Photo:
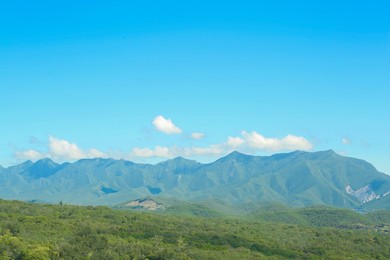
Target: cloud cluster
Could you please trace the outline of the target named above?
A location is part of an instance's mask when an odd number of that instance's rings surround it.
[[[67,160],[75,160],[83,158],[88,158],[107,157],[107,154],[98,150],[93,148],[86,151],[80,149],[77,145],[66,140],[62,140],[51,136],[49,138],[49,154],[52,158],[60,161]]]
[[[45,156],[41,153],[33,149],[28,149],[30,150],[21,151],[17,151],[15,152],[15,156],[17,159],[26,160],[38,160],[44,158]]]
[[[251,132],[242,131],[240,137],[228,137],[224,143],[218,144],[214,144],[204,147],[165,147],[157,146],[153,149],[149,148],[134,148],[131,154],[137,157],[145,157],[143,158],[155,157],[170,158],[178,156],[185,156],[189,157],[198,156],[218,156],[226,154],[235,150],[239,150],[243,152],[254,153],[262,151],[271,152],[289,151],[298,150],[310,150],[314,147],[310,142],[303,137],[291,135],[288,135],[282,138],[267,138],[255,131]]]
[[[42,152],[32,149],[24,151],[15,151],[15,157],[22,160],[38,160],[44,158],[50,158],[59,162],[66,161],[72,161],[84,158],[110,157],[105,153],[93,148],[88,150],[83,150],[76,144],[63,139],[59,139],[53,136],[49,136],[49,140],[47,150],[46,152]]]
[[[229,136],[225,142],[217,144],[211,144],[207,146],[194,146],[190,147],[174,146],[170,147],[156,146],[154,148],[144,147],[135,147],[128,153],[121,154],[108,152],[103,152],[93,148],[86,150],[80,148],[77,144],[50,135],[49,138],[46,153],[31,149],[23,151],[16,151],[15,156],[19,159],[26,159],[37,160],[46,157],[51,158],[59,162],[66,161],[72,161],[84,158],[94,158],[101,157],[122,158],[132,160],[136,160],[140,158],[171,158],[179,156],[189,157],[204,156],[221,156],[236,150],[247,153],[268,152],[274,152],[298,150],[311,150],[313,146],[310,142],[303,137],[290,134],[282,138],[266,137],[255,131],[250,132],[242,131],[240,136]],[[179,134],[184,132],[170,120],[160,115],[155,117],[152,123],[158,131],[168,134]],[[199,140],[205,137],[205,134],[200,132],[194,132],[189,136],[195,140]]]
[[[290,134],[280,139],[276,138],[267,138],[260,134],[254,131],[250,133],[246,132],[247,131],[242,131],[242,135],[244,138],[244,142],[250,147],[256,149],[275,152],[279,151],[300,150],[308,150],[312,149],[312,144],[304,138],[299,136],[290,135]]]
[[[153,121],[153,124],[157,130],[166,134],[178,134],[182,133],[182,130],[174,124],[171,120],[172,119],[167,119],[160,115],[158,116],[156,116]]]
[[[233,148],[236,148],[242,145],[245,141],[245,140],[240,137],[230,137],[229,135],[227,142],[226,140],[226,145]]]

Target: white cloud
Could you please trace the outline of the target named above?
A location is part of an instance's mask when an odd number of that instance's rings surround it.
[[[149,158],[153,157],[168,158],[172,158],[180,156],[189,157],[197,156],[202,155],[221,155],[226,151],[219,145],[211,145],[206,147],[179,147],[175,146],[171,147],[163,147],[157,146],[153,149],[147,148],[134,148],[129,156],[132,158]]]
[[[110,157],[107,154],[96,149],[93,148],[88,151],[87,156],[89,158],[105,158]]]
[[[205,134],[203,133],[197,132],[195,132],[191,134],[191,138],[197,140],[199,140],[205,137]]]
[[[350,145],[352,143],[350,139],[347,137],[343,137],[345,138],[342,138],[341,142],[346,145]]]
[[[72,160],[79,159],[85,157],[85,153],[75,144],[65,140],[58,139],[52,136],[49,136],[49,155],[55,159],[62,160]]]
[[[132,156],[133,155],[136,157],[147,158],[152,157],[156,157],[169,158],[174,157],[169,148],[165,147],[156,146],[155,149],[145,148],[134,148],[132,152]]]
[[[225,143],[218,144],[214,144],[204,147],[176,147],[178,146],[170,147],[162,147],[158,146],[153,149],[147,148],[134,148],[131,154],[131,157],[136,158],[145,158],[154,157],[171,158],[179,156],[191,157],[196,156],[221,156],[229,153],[237,149],[244,152],[255,153],[260,151],[273,152],[285,151],[302,150],[311,150],[313,146],[311,143],[304,138],[299,136],[289,135],[279,139],[277,138],[267,138],[254,131],[250,133],[242,131],[242,137],[228,137]]]
[[[205,155],[220,155],[225,153],[226,149],[224,149],[221,145],[215,144],[217,145],[211,145],[207,147],[191,147],[190,150],[190,156]]]
[[[72,161],[84,158],[109,157],[107,154],[98,150],[93,148],[85,151],[80,148],[75,144],[63,139],[59,139],[53,136],[49,136],[49,140],[48,145],[47,152],[40,152],[36,150],[32,149],[27,150],[23,151],[15,151],[15,155],[16,159],[31,160],[35,161],[46,157],[51,158],[59,162],[68,161]]]
[[[337,152],[337,153],[344,156],[348,156],[348,152],[344,150],[339,150],[335,152]]]
[[[53,136],[49,136],[47,151],[43,152],[33,149],[22,151],[16,151],[14,156],[18,159],[27,159],[36,160],[47,157],[59,162],[68,161],[72,161],[84,158],[94,158],[101,157],[105,158],[109,157],[118,159],[122,158],[130,160],[136,160],[142,158],[173,158],[179,156],[189,157],[204,156],[216,157],[225,155],[235,150],[238,150],[245,153],[272,152],[299,150],[308,150],[312,149],[313,145],[303,137],[291,135],[288,135],[282,138],[267,138],[255,131],[251,132],[242,131],[241,136],[235,137],[229,136],[225,142],[203,146],[182,147],[178,146],[165,147],[163,146],[155,146],[154,148],[140,147],[133,148],[129,153],[123,153],[119,151],[109,151],[106,153],[94,148],[85,150],[79,147],[78,145],[67,140],[57,138]],[[192,133],[195,134],[200,134],[199,138],[204,133]]]
[[[40,152],[33,149],[28,149],[30,150],[22,151],[17,151],[15,152],[15,156],[17,159],[26,160],[38,160],[43,158],[46,157],[45,155]]]
[[[50,157],[56,160],[60,161],[75,160],[84,158],[88,158],[107,157],[107,154],[98,150],[93,148],[86,151],[84,151],[80,148],[74,143],[70,143],[69,141],[56,138],[57,137],[49,136],[49,149],[48,153]]]
[[[157,130],[166,134],[178,134],[182,133],[182,130],[175,125],[171,120],[172,119],[167,119],[160,115],[158,116],[156,116],[153,121],[153,124]]]
[[[227,142],[226,140],[226,145],[230,146],[228,147],[236,148],[242,145],[245,141],[240,137],[230,137],[229,135]]]
[[[245,142],[249,147],[260,150],[276,152],[280,151],[303,150],[311,150],[313,146],[311,143],[304,138],[299,136],[290,135],[290,134],[280,139],[276,138],[267,138],[260,134],[255,131],[249,133],[245,131],[242,131],[242,135],[244,138]]]

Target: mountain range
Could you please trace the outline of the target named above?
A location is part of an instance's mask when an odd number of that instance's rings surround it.
[[[193,203],[206,203],[216,208],[233,207],[248,211],[263,203],[275,202],[292,206],[326,205],[335,207],[365,210],[380,209],[390,209],[390,176],[376,170],[374,166],[363,160],[339,155],[332,150],[316,152],[308,152],[298,151],[267,156],[253,156],[234,152],[211,163],[205,164],[179,157],[156,164],[139,164],[124,160],[106,159],[82,159],[73,163],[59,164],[47,158],[35,162],[27,161],[21,164],[6,168],[0,167],[0,198],[55,203],[61,202],[82,205],[123,205],[131,201],[149,198],[169,204],[169,200]]]

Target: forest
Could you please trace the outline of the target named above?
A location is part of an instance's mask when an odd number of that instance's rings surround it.
[[[179,214],[180,209],[175,209],[175,214],[167,212],[150,212],[114,209],[100,206],[76,206],[63,204],[53,205],[0,200],[0,259],[346,259],[390,259],[390,211],[375,211],[366,215],[350,211],[319,207],[296,209],[267,209],[245,216],[238,216]]]

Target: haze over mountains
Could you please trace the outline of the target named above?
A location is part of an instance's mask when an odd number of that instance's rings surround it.
[[[205,202],[233,207],[247,207],[266,202],[276,202],[294,206],[322,205],[365,210],[382,208],[390,210],[390,176],[377,171],[374,166],[362,160],[339,155],[331,150],[319,152],[305,152],[299,151],[269,156],[252,156],[234,152],[212,163],[204,164],[180,157],[155,164],[139,164],[124,160],[104,159],[83,159],[73,163],[58,164],[49,159],[43,159],[36,162],[27,161],[21,164],[6,168],[0,167],[0,198],[12,199],[58,203],[60,201],[67,203],[86,205],[117,205],[133,200],[146,198],[201,203]]]

